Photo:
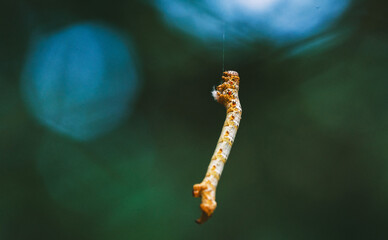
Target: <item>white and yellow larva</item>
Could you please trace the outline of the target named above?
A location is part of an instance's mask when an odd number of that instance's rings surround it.
[[[225,106],[227,110],[226,120],[225,121],[216,147],[205,176],[202,182],[193,186],[193,193],[194,197],[202,197],[202,202],[200,206],[202,213],[201,217],[195,222],[200,223],[205,222],[213,213],[217,205],[215,198],[217,185],[228,157],[238,129],[242,113],[242,110],[238,95],[239,85],[239,81],[240,79],[238,73],[234,71],[227,71],[223,73],[222,79],[223,81],[212,93],[214,99]]]

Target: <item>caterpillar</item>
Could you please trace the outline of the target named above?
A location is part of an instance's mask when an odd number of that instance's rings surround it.
[[[222,78],[222,83],[215,88],[212,92],[212,95],[215,100],[226,107],[226,118],[222,129],[221,134],[212,157],[205,176],[202,182],[193,186],[193,197],[202,197],[200,206],[202,213],[201,217],[195,221],[199,224],[201,224],[208,220],[212,215],[217,205],[215,199],[217,186],[225,164],[229,155],[232,146],[241,120],[242,110],[238,95],[239,85],[240,80],[239,75],[236,71],[224,71]]]

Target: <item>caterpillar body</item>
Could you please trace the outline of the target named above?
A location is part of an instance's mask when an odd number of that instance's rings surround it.
[[[229,155],[232,146],[241,120],[242,110],[238,95],[239,85],[240,79],[238,73],[235,71],[227,71],[223,73],[222,79],[222,83],[212,91],[212,95],[216,101],[225,106],[227,111],[225,121],[222,129],[221,134],[212,157],[205,176],[202,182],[193,186],[193,196],[203,198],[200,206],[202,213],[201,217],[195,221],[200,224],[208,220],[212,215],[217,205],[215,199],[217,186],[225,164]]]

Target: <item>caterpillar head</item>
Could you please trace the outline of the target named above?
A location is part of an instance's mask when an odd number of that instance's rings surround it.
[[[239,78],[240,80],[238,73],[235,71],[225,71],[222,77],[223,81],[220,85],[215,88],[213,88],[212,95],[215,100],[220,103],[226,106],[227,104],[237,97],[237,94],[239,86]]]

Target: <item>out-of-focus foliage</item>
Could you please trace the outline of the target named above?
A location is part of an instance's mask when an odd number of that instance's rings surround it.
[[[152,3],[119,0],[107,1],[34,1],[2,1],[0,5],[0,239],[8,239],[205,239],[383,239],[387,238],[388,210],[388,81],[388,47],[385,14],[386,4],[382,1],[353,1],[337,19],[313,34],[291,43],[280,45],[276,42],[255,40],[245,44],[231,46],[226,36],[225,44],[202,41],[167,25],[162,14]],[[126,91],[131,83],[130,75],[136,71],[140,88],[136,87],[131,94],[132,103],[122,104],[123,95],[117,94],[98,104],[98,112],[108,112],[114,108],[132,109],[130,115],[119,124],[113,121],[117,116],[113,114],[107,118],[112,125],[92,138],[78,139],[46,126],[31,111],[32,100],[23,96],[26,90],[45,95],[49,89],[53,98],[39,98],[39,107],[51,104],[53,100],[86,101],[89,95],[82,96],[81,92],[96,89],[81,80],[95,80],[88,77],[78,81],[69,67],[72,63],[81,65],[75,67],[104,80],[106,91],[94,91],[96,99],[112,91]],[[219,135],[226,111],[211,99],[210,91],[220,80],[224,54],[226,70],[237,70],[241,78],[240,97],[243,109],[243,119],[217,191],[218,207],[213,217],[205,225],[199,226],[193,222],[200,215],[199,200],[191,197],[191,186],[202,179]],[[85,22],[103,24],[105,31],[90,32],[92,43],[74,44],[82,49],[77,51],[64,44],[65,51],[59,51],[44,60],[47,64],[60,60],[53,65],[58,71],[47,75],[53,68],[40,70],[47,82],[53,84],[58,75],[61,83],[45,90],[38,84],[32,89],[25,89],[26,73],[26,63],[39,66],[39,58],[30,58],[30,49],[40,36],[51,36]],[[116,65],[100,75],[98,67],[121,56],[127,50],[108,55],[85,55],[81,50],[100,46],[104,53],[121,46],[107,44],[106,38],[112,31],[123,39],[130,39],[134,51],[130,55],[137,64],[125,72],[123,65]],[[67,124],[80,124],[72,118],[68,118],[71,111],[62,111],[67,116],[58,116],[60,122],[67,118]],[[84,117],[96,110],[86,104],[79,107]],[[92,127],[81,123],[78,134]],[[112,87],[108,83],[116,84],[121,78],[123,87]],[[73,42],[84,39],[81,33]],[[104,64],[92,64],[97,60]]]

